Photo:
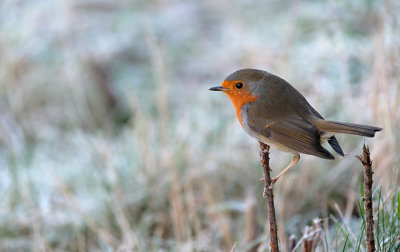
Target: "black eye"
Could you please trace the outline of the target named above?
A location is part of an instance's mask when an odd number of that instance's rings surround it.
[[[240,82],[238,82],[237,84],[236,82],[236,87],[237,89],[241,89],[242,88],[244,84]]]

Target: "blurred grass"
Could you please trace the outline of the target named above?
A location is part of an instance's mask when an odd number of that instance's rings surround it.
[[[0,190],[2,201],[0,212],[0,243],[4,250],[65,251],[123,250],[144,251],[227,251],[236,242],[236,251],[249,250],[248,239],[254,239],[260,250],[268,246],[267,234],[262,230],[266,223],[266,202],[261,197],[263,188],[258,179],[262,175],[256,141],[245,134],[237,122],[228,99],[222,95],[208,93],[208,88],[222,81],[226,75],[240,68],[249,67],[264,69],[283,77],[300,90],[321,114],[330,119],[381,126],[385,129],[373,139],[339,135],[338,139],[345,152],[360,153],[363,140],[370,144],[375,170],[375,185],[386,202],[397,202],[398,208],[400,116],[399,4],[395,1],[223,1],[182,2],[178,1],[15,1],[8,0],[0,2]],[[326,218],[333,216],[355,236],[338,233],[333,221],[325,221],[323,228],[332,247],[342,250],[347,236],[346,249],[353,250],[353,238],[361,237],[358,184],[363,169],[355,159],[322,160],[304,155],[299,165],[281,179],[276,187],[276,198],[281,244],[285,247],[291,234],[301,237],[304,227],[317,217]],[[290,161],[291,155],[272,150],[271,160],[272,167],[275,173]],[[394,204],[384,205],[384,218],[392,220],[399,211]],[[317,251],[324,251],[325,245],[320,244]]]

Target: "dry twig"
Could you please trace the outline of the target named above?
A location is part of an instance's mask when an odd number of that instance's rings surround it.
[[[363,147],[363,155],[357,156],[357,157],[362,163],[364,167],[364,196],[363,200],[365,212],[366,228],[366,235],[367,251],[370,252],[376,251],[375,245],[374,232],[373,210],[372,197],[372,186],[373,182],[372,175],[373,175],[372,168],[372,162],[370,156],[369,148],[364,144]]]
[[[275,252],[279,251],[278,237],[277,232],[277,226],[275,212],[273,192],[272,188],[270,188],[271,182],[271,176],[270,174],[271,170],[269,164],[269,146],[261,142],[259,142],[261,150],[260,155],[262,158],[261,162],[263,167],[265,187],[264,188],[264,197],[266,197],[268,201],[268,213],[270,226],[271,244],[270,242],[271,252]]]

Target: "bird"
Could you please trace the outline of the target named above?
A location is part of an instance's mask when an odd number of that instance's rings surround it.
[[[288,166],[272,179],[270,189],[277,181],[284,174],[300,160],[300,154],[306,154],[325,159],[334,159],[334,156],[325,148],[321,144],[327,142],[340,157],[345,155],[335,136],[335,133],[340,133],[364,136],[369,137],[374,137],[376,132],[381,131],[383,128],[365,125],[326,120],[310,104],[303,95],[285,80],[277,76],[266,71],[250,68],[246,68],[234,72],[226,77],[221,86],[216,86],[208,89],[212,91],[221,91],[227,95],[232,103],[236,111],[236,115],[242,127],[247,134],[261,142],[271,146],[279,150],[293,154],[293,159]]]

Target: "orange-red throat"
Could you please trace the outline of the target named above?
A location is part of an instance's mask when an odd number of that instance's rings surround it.
[[[224,82],[223,80],[222,87],[224,88],[223,92],[228,95],[232,103],[235,108],[237,117],[239,121],[243,128],[244,127],[242,121],[241,108],[242,110],[243,105],[253,102],[257,99],[257,95],[253,95],[251,91],[248,88],[245,82],[240,80],[235,80],[229,81],[225,80]],[[241,88],[237,88],[237,86],[238,82],[239,83],[243,84]]]

